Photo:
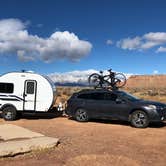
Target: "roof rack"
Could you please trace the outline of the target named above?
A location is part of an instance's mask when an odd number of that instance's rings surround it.
[[[77,93],[87,92],[92,91],[117,91],[119,89],[117,88],[112,89],[106,88],[90,88],[88,89],[83,89]]]

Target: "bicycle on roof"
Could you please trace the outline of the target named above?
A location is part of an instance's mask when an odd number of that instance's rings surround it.
[[[96,73],[91,74],[88,79],[89,85],[94,87],[95,88],[108,88],[115,89],[123,87],[126,83],[126,79],[127,80],[124,74],[120,73],[113,72],[112,69],[110,69],[108,70],[109,74],[105,75],[103,75],[103,71],[100,71],[100,74]]]

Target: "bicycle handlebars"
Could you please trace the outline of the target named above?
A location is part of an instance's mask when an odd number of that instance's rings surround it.
[[[109,69],[108,72],[112,72],[112,69]]]

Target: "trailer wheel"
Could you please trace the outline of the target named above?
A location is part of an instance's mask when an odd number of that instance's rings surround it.
[[[17,113],[15,108],[11,106],[9,106],[5,107],[2,111],[2,117],[5,119],[3,120],[10,121],[15,120],[17,116]]]

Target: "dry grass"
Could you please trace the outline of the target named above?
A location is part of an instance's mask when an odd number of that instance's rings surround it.
[[[159,101],[160,102],[165,102],[166,104],[166,89],[164,88],[157,88],[159,89],[153,88],[149,89],[139,88],[132,88],[128,89],[130,88],[126,89],[128,88],[124,89],[126,91],[142,99],[151,100]]]
[[[55,106],[57,106],[60,102],[64,105],[65,105],[67,100],[69,99],[72,94],[81,90],[85,88],[81,87],[69,87],[63,86],[65,87],[61,86],[58,86],[57,89],[57,93],[55,101]]]

